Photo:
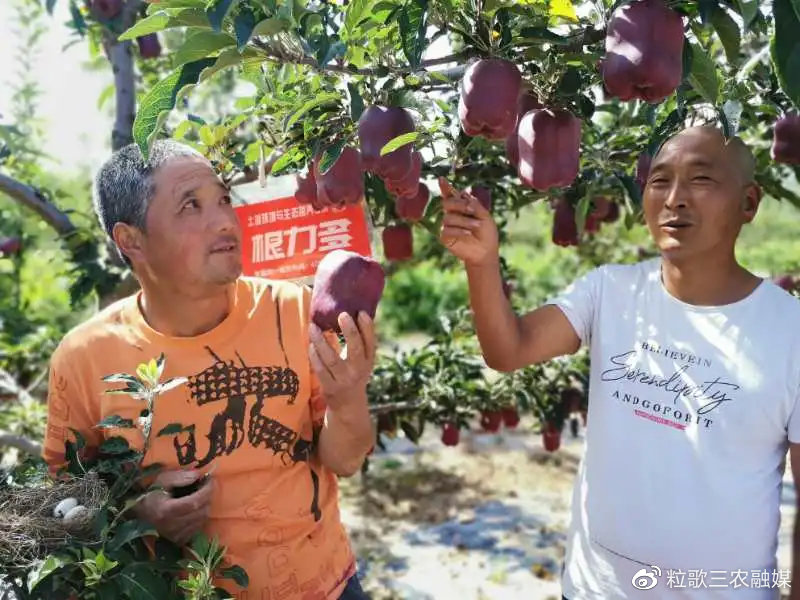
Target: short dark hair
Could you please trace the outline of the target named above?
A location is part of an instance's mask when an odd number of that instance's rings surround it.
[[[145,231],[147,209],[154,193],[153,174],[157,169],[173,159],[180,157],[203,156],[191,147],[171,139],[155,140],[146,161],[137,144],[130,144],[116,151],[102,166],[96,174],[93,190],[93,206],[99,221],[109,238],[113,241],[112,233],[116,223],[124,223]],[[130,261],[117,246],[117,251],[124,262],[130,266]]]

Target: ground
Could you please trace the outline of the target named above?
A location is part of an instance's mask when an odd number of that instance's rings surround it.
[[[359,567],[365,586],[374,600],[536,600],[561,599],[559,576],[564,552],[572,485],[583,450],[583,430],[576,439],[566,431],[559,452],[546,453],[531,425],[523,421],[515,431],[503,430],[500,434],[462,433],[462,443],[453,449],[441,445],[436,431],[427,431],[418,448],[401,437],[390,441],[385,452],[375,452],[366,474],[342,481],[342,512],[359,558]],[[778,567],[788,570],[795,499],[792,481],[788,477],[784,482]]]

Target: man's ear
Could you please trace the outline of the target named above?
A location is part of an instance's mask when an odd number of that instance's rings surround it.
[[[752,182],[745,187],[742,202],[742,213],[745,223],[749,223],[753,221],[757,213],[763,193],[759,185],[754,182]]]
[[[144,262],[143,249],[143,232],[138,228],[125,223],[118,222],[114,226],[112,232],[112,238],[122,253],[133,263]]]

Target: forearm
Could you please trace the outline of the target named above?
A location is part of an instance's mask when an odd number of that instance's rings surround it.
[[[323,427],[320,433],[318,448],[319,457],[323,465],[342,476],[351,476],[359,470],[366,455],[374,444],[375,434],[368,408],[366,390],[360,390],[352,393],[344,404],[335,409],[328,407]]]
[[[519,367],[518,361],[521,336],[518,316],[514,312],[508,299],[504,294],[499,262],[494,261],[484,267],[467,266],[467,273],[471,306],[477,334],[484,358],[488,366],[499,371],[511,371]]]

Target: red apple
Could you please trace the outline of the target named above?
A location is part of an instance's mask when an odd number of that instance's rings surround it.
[[[515,407],[507,407],[502,410],[502,416],[505,427],[510,429],[514,429],[518,425],[520,421],[520,417],[518,411]]]
[[[413,198],[417,196],[419,189],[419,180],[421,175],[422,165],[422,158],[419,152],[412,152],[411,169],[401,178],[397,180],[388,179],[384,179],[385,186],[388,192],[396,197],[402,197]]]
[[[311,320],[324,331],[340,331],[338,316],[345,311],[356,319],[359,312],[364,311],[373,319],[385,285],[385,275],[381,266],[377,261],[350,251],[338,249],[327,253],[320,262],[315,275],[310,308]]]
[[[505,147],[506,149],[506,155],[511,165],[516,169],[518,168],[519,159],[518,140],[518,128],[521,118],[528,112],[535,109],[543,108],[537,97],[531,92],[524,92],[519,96],[518,105],[517,117],[513,131],[506,139]]]
[[[91,4],[91,11],[99,17],[108,20],[112,19],[119,15],[122,9],[123,4],[123,0],[93,0]]]
[[[554,452],[559,449],[561,440],[561,432],[553,422],[545,422],[542,432],[543,444],[544,448],[549,452]]]
[[[153,59],[159,57],[161,54],[161,47],[157,34],[153,33],[136,38],[139,48],[140,56],[144,59]]]
[[[774,280],[774,283],[786,291],[790,291],[794,290],[797,286],[797,280],[790,275],[784,275],[779,277]]]
[[[466,189],[466,191],[475,197],[487,211],[491,211],[492,207],[492,202],[491,191],[487,188],[480,186],[471,186]]]
[[[604,219],[604,222],[611,223],[615,222],[619,219],[620,215],[620,209],[619,204],[610,201],[608,213]]]
[[[513,131],[517,117],[517,105],[521,87],[521,76],[518,67],[509,61],[499,59],[482,59],[468,66],[462,81],[458,112],[463,130],[469,136],[482,136],[491,140],[499,140],[507,138]]]
[[[293,194],[297,202],[301,204],[310,204],[315,205],[317,202],[317,187],[314,175],[313,168],[308,170],[308,172],[305,177],[298,174],[295,175],[295,190]]]
[[[318,200],[324,205],[328,203],[339,206],[347,204],[356,204],[364,198],[364,185],[362,163],[359,151],[351,147],[346,147],[328,171],[320,174],[319,167],[319,155],[314,161],[314,176],[316,180]]]
[[[502,413],[499,411],[481,411],[480,423],[483,430],[487,432],[494,433],[498,431],[502,422]]]
[[[417,195],[412,198],[400,197],[395,200],[395,211],[398,217],[410,222],[416,222],[422,219],[429,201],[430,192],[427,186],[420,182],[418,185]]]
[[[408,111],[399,107],[370,106],[361,115],[358,125],[358,132],[363,160],[365,169],[376,174],[384,179],[398,180],[403,178],[408,172],[412,165],[412,144],[407,144],[381,157],[380,150],[391,140],[403,134],[413,132],[415,128],[413,119]]]
[[[519,156],[519,175],[523,183],[539,191],[544,191],[553,187],[561,187],[570,185],[578,175],[579,167],[581,130],[581,120],[565,110],[536,109],[525,114],[520,122],[518,132]]]
[[[5,256],[10,256],[15,255],[20,253],[22,246],[20,238],[16,237],[10,237],[8,238],[0,239],[0,255]]]
[[[385,227],[382,234],[382,238],[384,254],[387,260],[392,261],[402,261],[410,259],[413,255],[413,233],[411,227],[405,224],[398,224]]]
[[[773,144],[771,150],[771,157],[776,162],[789,164],[800,165],[800,114],[787,114],[778,120],[775,125],[773,139]]]
[[[683,68],[684,25],[682,16],[668,6],[664,0],[634,0],[617,9],[609,22],[606,37],[606,53],[601,62],[601,70],[605,87],[610,95],[625,101],[636,98],[653,103],[661,102],[673,93],[682,80]]]
[[[555,207],[552,234],[552,240],[554,244],[565,247],[570,246],[577,246],[579,241],[577,225],[575,219],[575,212],[574,208],[566,199],[562,197],[557,202]]]
[[[444,445],[449,446],[455,446],[459,443],[460,433],[458,425],[454,423],[445,423],[442,428],[441,440]]]

